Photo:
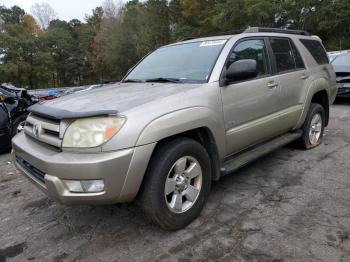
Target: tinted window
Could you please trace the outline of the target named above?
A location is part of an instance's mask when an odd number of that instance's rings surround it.
[[[271,46],[275,60],[278,73],[279,72],[281,72],[293,70],[296,68],[293,51],[291,47],[290,41],[287,39],[270,39]]]
[[[329,62],[329,60],[324,48],[323,47],[321,43],[319,41],[306,39],[300,39],[301,43],[305,46],[310,53],[318,64],[328,64]]]
[[[262,76],[266,75],[270,73],[268,58],[265,45],[264,40],[260,39],[254,39],[250,40],[247,40],[240,43],[234,48],[229,57],[226,67],[227,68],[233,63],[239,60],[248,59],[252,59],[257,61],[258,76]]]

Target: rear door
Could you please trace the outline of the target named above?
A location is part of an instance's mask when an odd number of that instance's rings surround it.
[[[274,71],[278,79],[281,90],[281,131],[284,132],[293,128],[297,123],[302,112],[305,94],[309,83],[310,77],[300,53],[291,39],[287,37],[269,37],[269,41],[272,54]]]

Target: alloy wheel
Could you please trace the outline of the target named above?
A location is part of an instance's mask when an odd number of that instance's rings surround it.
[[[170,211],[177,213],[183,213],[190,209],[194,205],[197,200],[201,190],[202,186],[202,169],[199,163],[195,158],[188,156],[181,158],[177,160],[170,170],[166,179],[164,192],[166,203]]]

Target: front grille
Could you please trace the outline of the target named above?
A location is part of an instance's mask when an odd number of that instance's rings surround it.
[[[24,129],[25,134],[40,142],[54,147],[57,149],[61,149],[62,143],[62,139],[60,135],[65,130],[62,130],[60,121],[57,121],[50,119],[43,118],[33,114],[30,114],[27,119]]]
[[[16,160],[17,162],[31,177],[40,182],[43,184],[45,184],[45,173],[43,172],[31,165],[23,159],[21,157],[17,156],[16,155]]]
[[[338,72],[336,73],[337,77],[337,83],[350,83],[350,73],[348,72]]]

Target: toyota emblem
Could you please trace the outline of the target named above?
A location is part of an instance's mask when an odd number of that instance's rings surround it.
[[[39,137],[41,130],[41,125],[39,124],[34,124],[33,126],[33,130],[32,130],[35,137]]]

